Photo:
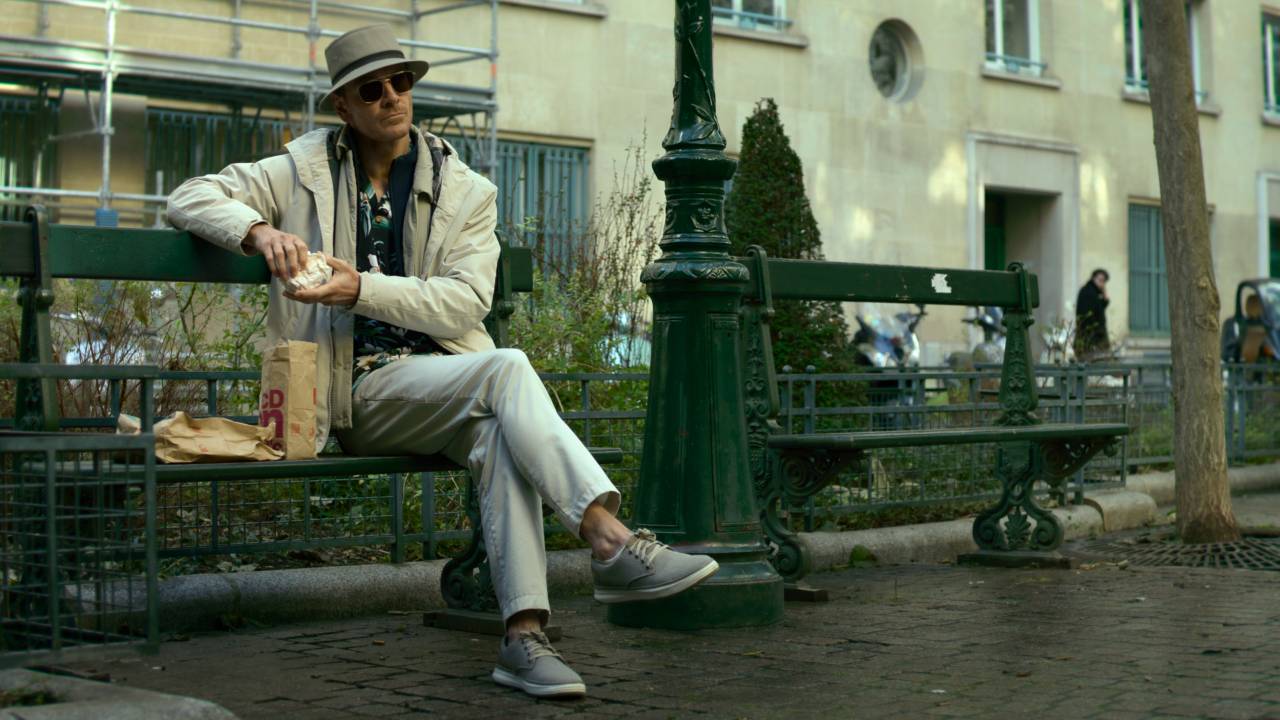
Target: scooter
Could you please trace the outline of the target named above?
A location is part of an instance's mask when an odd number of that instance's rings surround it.
[[[897,313],[888,319],[874,312],[874,306],[867,307],[855,317],[859,327],[854,336],[855,363],[871,371],[906,370],[920,367],[920,345],[916,330],[922,318],[926,316],[924,306],[916,304],[917,312],[906,311]],[[897,407],[923,405],[922,383],[913,379],[887,378],[883,380],[873,380],[868,383],[869,403],[874,406]],[[920,419],[918,415],[907,413],[886,413],[873,414],[873,429],[903,429],[915,425]]]
[[[922,318],[926,316],[925,306],[917,304],[917,312],[906,311],[897,313],[887,320],[876,313],[859,313],[856,318],[859,327],[852,339],[856,352],[855,361],[858,366],[880,369],[918,367],[920,363],[920,346],[916,329]]]
[[[988,307],[974,308],[975,316],[962,319],[964,323],[973,325],[981,329],[983,333],[983,341],[972,350],[972,360],[975,365],[985,364],[998,365],[1003,363],[1006,341],[1005,331],[1002,323],[1003,317],[1003,308],[990,306]]]

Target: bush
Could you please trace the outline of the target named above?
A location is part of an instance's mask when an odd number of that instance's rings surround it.
[[[512,344],[524,350],[538,370],[550,372],[600,372],[648,366],[649,301],[639,278],[642,268],[657,257],[662,228],[662,211],[654,196],[654,180],[644,156],[644,140],[627,148],[621,167],[615,169],[613,187],[607,196],[597,201],[588,221],[571,249],[543,244],[533,247],[536,267],[534,292],[529,302],[520,303],[511,324]],[[525,220],[525,228],[536,232],[541,219],[532,217]]]
[[[55,300],[50,312],[54,363],[104,365],[148,364],[170,371],[260,367],[261,356],[257,346],[265,323],[267,292],[265,287],[163,282],[70,280],[54,280]],[[59,386],[59,413],[64,417],[103,417],[112,414],[107,382],[60,381]],[[18,283],[11,281],[4,284],[5,299],[0,305],[0,362],[15,362],[18,358],[21,310],[17,303]],[[165,413],[176,411],[203,412],[206,389],[202,383],[164,382],[157,387],[156,407]],[[226,382],[219,387],[219,403],[238,413],[256,408],[256,388]],[[126,383],[122,389],[122,405],[128,412],[138,412],[138,384]],[[13,384],[8,382],[0,395],[0,413],[13,417]]]
[[[759,244],[771,257],[818,260],[823,259],[821,235],[805,192],[801,161],[791,146],[780,119],[776,103],[769,97],[760,101],[744,125],[739,165],[726,206],[726,220],[733,253],[742,257],[750,246]],[[840,304],[833,302],[775,301],[776,314],[771,324],[772,340],[776,367],[789,365],[799,371],[812,364],[821,372],[855,372],[854,355],[849,343],[849,333]]]

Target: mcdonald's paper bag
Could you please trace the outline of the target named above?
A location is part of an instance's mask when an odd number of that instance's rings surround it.
[[[153,429],[155,435],[157,460],[166,463],[204,463],[273,460],[279,460],[284,454],[267,444],[274,434],[272,428],[255,426],[220,417],[193,418],[180,411],[170,417],[156,422]],[[130,423],[125,423],[122,416],[120,432],[137,432]]]
[[[274,425],[274,435],[270,441],[271,446],[282,451],[288,460],[311,459],[316,456],[316,367],[317,345],[311,342],[299,341],[282,341],[266,353],[263,369],[259,411],[259,424],[265,427]]]

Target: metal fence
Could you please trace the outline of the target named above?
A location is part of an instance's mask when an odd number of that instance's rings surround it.
[[[59,654],[79,647],[113,645],[155,646],[158,642],[157,561],[155,542],[155,493],[151,435],[126,435],[0,432],[0,612],[0,666],[28,662],[37,654]]]
[[[466,475],[462,472],[285,480],[164,483],[157,490],[157,528],[163,571],[173,574],[209,568],[267,567],[383,559],[394,561],[440,556],[470,536],[465,512]],[[778,376],[781,405],[779,422],[790,432],[976,426],[990,423],[998,413],[999,370],[990,366],[963,373],[945,369],[859,374],[783,373]],[[1065,500],[1080,502],[1085,492],[1117,485],[1132,468],[1170,463],[1172,450],[1171,373],[1168,363],[1101,366],[1037,367],[1041,414],[1049,422],[1127,422],[1133,429],[1116,456],[1096,458],[1071,481]],[[825,518],[883,509],[992,498],[999,488],[993,472],[993,445],[907,448],[875,451],[863,471],[844,475],[797,514],[805,527],[814,528]],[[634,497],[642,445],[648,377],[643,373],[543,374],[549,392],[573,430],[590,446],[622,448],[624,461],[605,469],[626,498]],[[1264,366],[1231,366],[1226,369],[1226,415],[1229,451],[1233,464],[1280,454],[1280,375]],[[258,372],[161,372],[155,394],[160,415],[179,410],[228,415],[252,422]],[[127,382],[117,380],[62,390],[108,397],[111,414],[134,407],[140,393]],[[66,426],[98,426],[108,422],[100,418],[66,419]],[[629,519],[631,507],[624,501],[623,518]]]
[[[998,366],[969,371],[941,368],[849,374],[793,373],[787,366],[779,376],[780,423],[787,432],[799,433],[988,426],[1000,412],[998,397],[1000,372]],[[811,530],[821,517],[896,507],[980,500],[997,496],[1001,486],[994,473],[995,448],[994,444],[880,449],[868,452],[868,460],[859,471],[845,473],[803,507],[804,527]],[[1040,413],[1048,422],[1126,422],[1128,418],[1128,372],[1075,366],[1046,366],[1036,368]],[[1071,499],[1081,503],[1085,490],[1122,484],[1128,463],[1122,446],[1119,456],[1097,458],[1073,478]]]

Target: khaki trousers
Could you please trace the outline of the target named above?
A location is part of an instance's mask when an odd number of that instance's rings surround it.
[[[524,354],[516,349],[497,350],[456,355],[414,356],[390,363],[360,379],[353,394],[353,427],[336,432],[345,452],[361,455],[404,454],[442,454],[471,471],[479,490],[483,530],[496,592],[504,619],[523,610],[540,610],[544,620],[549,617],[542,503],[549,505],[567,529],[577,537],[585,508],[597,500],[614,515],[620,506],[620,494],[580,440],[560,418],[544,386]]]

